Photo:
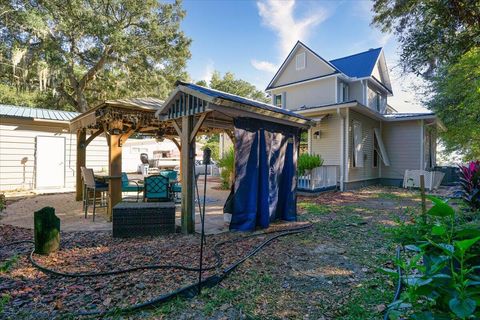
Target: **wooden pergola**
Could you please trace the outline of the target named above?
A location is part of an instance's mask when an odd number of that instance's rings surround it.
[[[108,156],[108,166],[109,184],[108,211],[109,218],[111,221],[112,210],[113,206],[121,201],[122,189],[121,183],[122,163],[122,147],[129,137],[136,133],[140,133],[154,135],[158,132],[159,126],[159,120],[155,117],[155,113],[162,105],[163,101],[151,98],[144,98],[140,99],[110,100],[104,102],[82,114],[76,117],[70,121],[70,131],[76,132],[77,138],[76,171],[76,200],[79,201],[83,199],[83,191],[81,173],[80,167],[86,167],[86,154],[87,146],[97,137],[103,134],[106,138],[109,149]],[[173,138],[172,139],[178,144],[178,142]]]
[[[109,148],[109,199],[108,212],[111,220],[112,209],[114,205],[121,201],[121,174],[122,170],[121,161],[122,146],[129,137],[135,133],[149,134],[159,138],[167,138],[175,142],[181,153],[180,160],[182,192],[181,197],[181,217],[183,233],[194,233],[195,210],[194,201],[194,174],[195,142],[197,134],[208,134],[220,132],[226,132],[234,141],[234,119],[241,117],[256,119],[307,129],[310,124],[310,120],[292,112],[277,108],[271,105],[189,83],[177,82],[176,88],[164,102],[156,99],[135,99],[107,101],[71,120],[71,130],[77,132],[77,177],[76,197],[77,201],[82,200],[82,185],[79,168],[85,166],[86,152],[86,147],[93,139],[101,134],[105,134]],[[90,134],[87,140],[87,130]]]

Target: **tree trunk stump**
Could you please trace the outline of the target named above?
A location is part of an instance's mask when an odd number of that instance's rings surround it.
[[[55,214],[55,209],[51,207],[46,207],[38,211],[34,212],[34,231],[35,253],[47,255],[58,250],[60,242],[60,220]]]

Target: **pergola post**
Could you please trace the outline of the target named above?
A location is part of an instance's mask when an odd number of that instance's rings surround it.
[[[81,174],[81,168],[86,166],[86,129],[81,129],[77,131],[77,138],[76,161],[76,201],[81,201],[83,198],[83,184]]]
[[[195,231],[195,222],[194,199],[194,179],[193,172],[195,149],[195,140],[192,142],[190,138],[193,131],[193,125],[194,115],[182,116],[181,139],[181,168],[182,182],[181,217],[182,232],[185,234],[194,233]]]
[[[109,177],[110,177],[108,185],[109,190],[108,207],[108,220],[112,222],[112,215],[114,206],[121,201],[122,197],[122,183],[121,179],[122,169],[122,156],[121,135],[108,134],[107,139],[109,147],[109,154],[108,158],[109,164]]]

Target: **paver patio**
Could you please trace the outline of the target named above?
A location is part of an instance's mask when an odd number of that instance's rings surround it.
[[[0,223],[25,228],[33,228],[33,213],[38,210],[44,207],[50,206],[55,208],[57,216],[61,219],[61,230],[65,232],[80,231],[108,231],[112,229],[112,224],[106,220],[106,212],[105,208],[97,208],[96,219],[94,223],[92,220],[92,209],[90,207],[87,219],[85,219],[81,201],[75,201],[75,193],[59,193],[55,194],[45,194],[24,196],[17,198],[10,197],[7,204],[7,208],[1,216]],[[218,178],[209,177],[207,185],[206,217],[206,233],[209,234],[223,232],[228,230],[224,223],[223,212],[223,205],[230,191],[219,190],[220,183]],[[196,202],[196,231],[199,232],[200,228],[200,217],[198,213],[198,205]],[[180,225],[180,204],[177,204],[176,213],[177,225]],[[199,189],[203,191],[203,179],[199,179]]]

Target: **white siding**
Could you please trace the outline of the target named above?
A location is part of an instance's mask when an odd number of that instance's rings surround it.
[[[327,63],[323,61],[318,57],[314,55],[303,47],[299,46],[294,52],[291,60],[287,64],[279,76],[273,84],[271,85],[275,87],[283,85],[324,75],[333,73],[335,71]],[[296,55],[305,52],[306,56],[306,64],[304,69],[298,70],[296,68]]]
[[[363,91],[362,93],[363,87],[361,81],[356,81],[348,83],[349,91],[348,100],[346,101],[351,101],[355,100],[359,102],[360,103],[362,103],[363,97]],[[337,88],[338,96],[338,102],[342,102],[341,96],[340,83],[343,81],[339,81],[338,84],[338,90]]]
[[[336,81],[336,77],[329,77],[331,78],[321,79],[316,81],[300,84],[293,86],[282,88],[272,90],[272,94],[280,94],[285,93],[285,100],[286,108],[292,110],[297,109],[303,106],[310,107],[332,104],[336,103],[335,91]]]
[[[379,178],[379,168],[373,168],[373,160],[374,128],[380,128],[380,122],[372,119],[354,111],[350,110],[349,120],[350,124],[349,133],[349,144],[348,142],[349,149],[347,153],[349,166],[348,178],[347,182],[351,182],[372,179]],[[363,162],[363,167],[352,167],[353,145],[353,122],[358,120],[362,125]]]
[[[37,124],[25,125],[21,125],[10,123],[3,119],[0,128],[0,190],[31,189],[35,189],[35,138],[38,136],[56,136],[65,137],[66,146],[65,155],[65,188],[73,188],[75,184],[76,156],[76,135],[64,132],[61,127],[36,125]],[[87,148],[87,153],[86,166],[92,168],[96,171],[107,170],[108,166],[108,147],[105,138],[101,136],[91,142]],[[24,166],[20,163],[25,156],[28,159]]]
[[[389,167],[382,165],[382,178],[403,179],[404,174],[406,169],[420,169],[421,145],[422,141],[421,132],[421,122],[417,120],[413,121],[389,122],[384,122],[383,124],[382,137],[390,159],[391,164]]]
[[[310,150],[310,153],[321,155],[324,160],[324,165],[340,165],[340,130],[341,122],[340,118],[336,113],[328,114],[328,117],[323,118],[319,124],[316,127],[312,128],[312,134],[316,131],[320,130],[320,139],[311,139],[312,150]],[[314,118],[320,115],[315,116],[311,116]]]

